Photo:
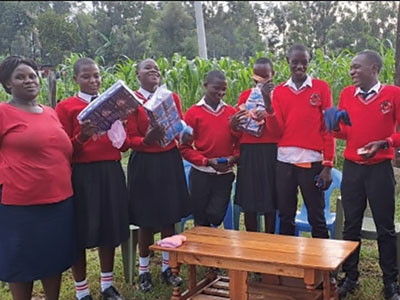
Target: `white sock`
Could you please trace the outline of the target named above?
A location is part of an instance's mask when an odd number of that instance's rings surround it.
[[[87,282],[86,277],[83,281],[79,282],[74,281],[75,285],[76,295],[77,299],[79,300],[88,295],[90,295],[90,291],[89,291]]]
[[[150,256],[146,256],[148,257],[139,257],[139,275],[140,275],[144,273],[149,272],[149,260]]]
[[[113,282],[113,272],[111,272],[105,273],[101,272],[101,291],[103,292],[108,288],[112,286]]]
[[[162,272],[164,272],[168,267],[169,269],[169,253],[163,251],[162,254]]]

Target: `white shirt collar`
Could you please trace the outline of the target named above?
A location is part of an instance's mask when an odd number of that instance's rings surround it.
[[[308,74],[306,79],[300,87],[301,88],[297,88],[295,83],[293,81],[291,77],[283,86],[288,86],[297,91],[298,91],[306,87],[307,86],[312,87],[312,77],[309,75]]]
[[[379,91],[381,87],[381,83],[379,81],[366,93],[369,93],[373,91],[377,94]],[[354,96],[356,96],[360,93],[366,92],[364,91],[359,87],[357,87],[355,92]],[[369,95],[367,98],[367,99],[372,96],[373,95]]]
[[[197,103],[195,104],[198,106],[204,106],[206,107],[213,112],[217,112],[223,107],[227,105],[224,101],[221,100],[216,109],[214,110],[211,106],[206,103],[204,97]]]
[[[154,92],[150,92],[141,87],[138,90],[139,93],[143,95],[145,99],[149,100],[149,96],[151,96],[155,93]]]
[[[89,103],[90,102],[92,97],[94,96],[98,96],[98,93],[97,95],[93,95],[85,93],[81,91],[78,92],[78,97],[85,101]]]

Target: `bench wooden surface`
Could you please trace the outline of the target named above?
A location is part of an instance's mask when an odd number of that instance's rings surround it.
[[[170,252],[170,264],[173,272],[177,273],[179,264],[199,265],[229,269],[230,279],[230,298],[242,300],[247,299],[247,275],[249,271],[300,278],[304,279],[305,286],[309,289],[315,289],[322,277],[326,286],[324,290],[324,299],[331,299],[329,287],[329,271],[336,271],[344,261],[358,246],[357,242],[287,236],[253,232],[238,231],[204,227],[195,227],[183,233],[188,239],[179,248],[164,248],[153,244],[150,249],[155,250],[166,251]],[[191,271],[189,279],[189,288],[194,294],[196,287],[195,272]],[[172,299],[176,300],[189,299],[181,296],[179,289],[175,289]]]

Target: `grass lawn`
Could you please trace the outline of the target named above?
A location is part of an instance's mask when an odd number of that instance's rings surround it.
[[[360,280],[360,287],[355,293],[348,296],[345,300],[379,300],[384,299],[382,291],[383,287],[381,271],[379,267],[377,245],[376,241],[371,241],[363,240],[362,244],[360,262],[359,268],[361,273]],[[153,282],[155,287],[151,293],[144,294],[139,291],[137,284],[131,285],[126,283],[123,276],[123,267],[120,247],[116,253],[114,276],[114,282],[116,287],[127,300],[165,300],[170,299],[172,292],[172,288],[168,287],[161,283],[160,275],[161,257],[160,253],[156,252],[150,263]],[[100,272],[97,251],[93,249],[87,251],[88,259],[88,281],[91,292],[95,299],[99,299],[100,281]],[[62,287],[60,300],[71,300],[75,299],[74,285],[71,271],[67,270],[63,276]],[[12,300],[12,298],[7,285],[0,284],[0,300]],[[34,287],[34,295],[41,299],[43,296],[41,284],[37,281]],[[400,222],[400,205],[399,192],[397,192],[396,211],[395,221]],[[187,270],[185,265],[183,265],[180,273],[183,278],[187,280]],[[199,279],[207,272],[206,268],[198,268]],[[243,213],[241,216],[241,230],[243,230]],[[334,202],[330,205],[334,212],[336,203]],[[188,227],[192,226],[192,222],[189,221],[186,225]],[[159,240],[159,233],[154,238]],[[186,281],[185,283],[182,290],[186,289]],[[395,171],[400,174],[400,169]],[[340,272],[338,276],[344,276]]]

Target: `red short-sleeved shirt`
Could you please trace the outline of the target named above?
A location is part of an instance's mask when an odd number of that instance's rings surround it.
[[[71,169],[72,145],[69,138],[63,129],[54,110],[49,107],[43,106],[43,113],[37,114],[28,112],[15,107],[7,103],[0,103],[0,185],[2,185],[2,204],[9,205],[34,205],[56,203],[72,196]]]

